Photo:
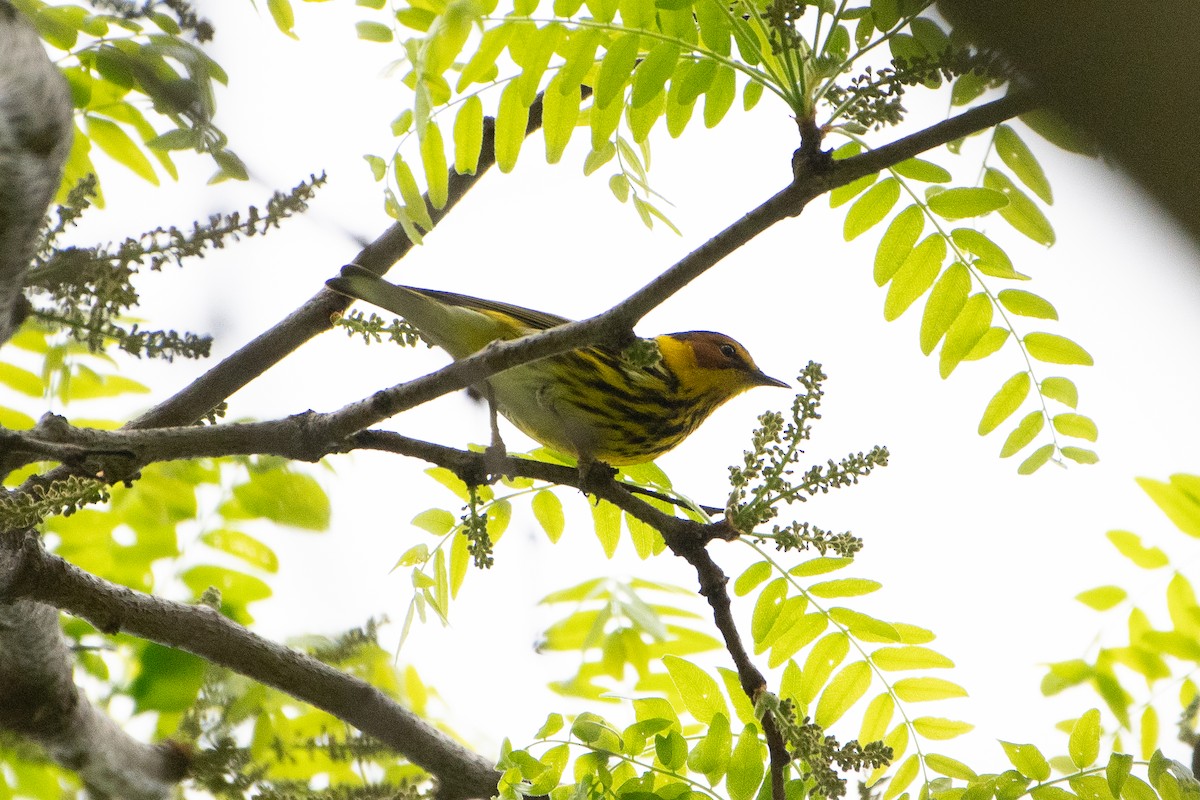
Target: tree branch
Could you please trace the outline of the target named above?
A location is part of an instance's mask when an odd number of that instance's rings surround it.
[[[499,777],[488,760],[468,750],[370,685],[310,657],[259,637],[208,607],[175,603],[108,583],[45,551],[39,537],[30,533],[0,537],[0,598],[11,602],[19,597],[66,611],[87,620],[107,635],[122,631],[194,654],[294,696],[332,714],[390,746],[438,779],[440,800],[491,797]]]
[[[73,139],[73,107],[66,79],[50,61],[33,26],[6,0],[0,0],[0,345],[10,340],[30,308],[22,293],[23,279],[34,255],[47,207],[61,183],[63,166]]]

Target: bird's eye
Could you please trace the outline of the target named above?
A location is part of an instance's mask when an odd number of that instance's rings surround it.
[[[720,346],[720,352],[726,357],[732,359],[736,357],[736,350],[732,345],[728,344],[724,344]]]

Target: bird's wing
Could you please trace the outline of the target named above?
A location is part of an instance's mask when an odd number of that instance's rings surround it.
[[[531,332],[555,326],[570,321],[563,318],[521,307],[452,293],[398,286],[385,281],[373,273],[356,265],[346,265],[338,277],[327,281],[327,286],[334,291],[366,301],[399,315],[416,327],[429,341],[446,350],[456,358],[462,358],[481,349],[493,340],[516,338]]]

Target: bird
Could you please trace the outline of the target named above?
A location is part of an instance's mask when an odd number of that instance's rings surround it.
[[[650,462],[682,443],[720,405],[744,391],[759,386],[789,387],[787,383],[764,374],[743,346],[724,334],[708,331],[689,331],[653,337],[661,358],[646,366],[633,366],[617,347],[589,346],[517,366],[488,377],[484,392],[499,413],[532,439],[554,451],[574,457],[579,464],[602,462],[614,468]],[[514,339],[571,322],[563,317],[510,304],[441,291],[396,285],[353,263],[325,285],[337,293],[374,304],[407,320],[427,341],[459,360],[479,351],[493,341]]]

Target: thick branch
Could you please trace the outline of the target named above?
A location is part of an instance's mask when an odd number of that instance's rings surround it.
[[[173,603],[106,582],[45,551],[39,538],[31,533],[0,538],[0,580],[0,598],[10,601],[21,598],[64,610],[89,621],[104,633],[125,632],[189,652],[288,693],[330,713],[392,747],[438,778],[441,800],[491,797],[499,777],[487,760],[465,748],[370,685],[307,656],[261,638],[207,607]]]

